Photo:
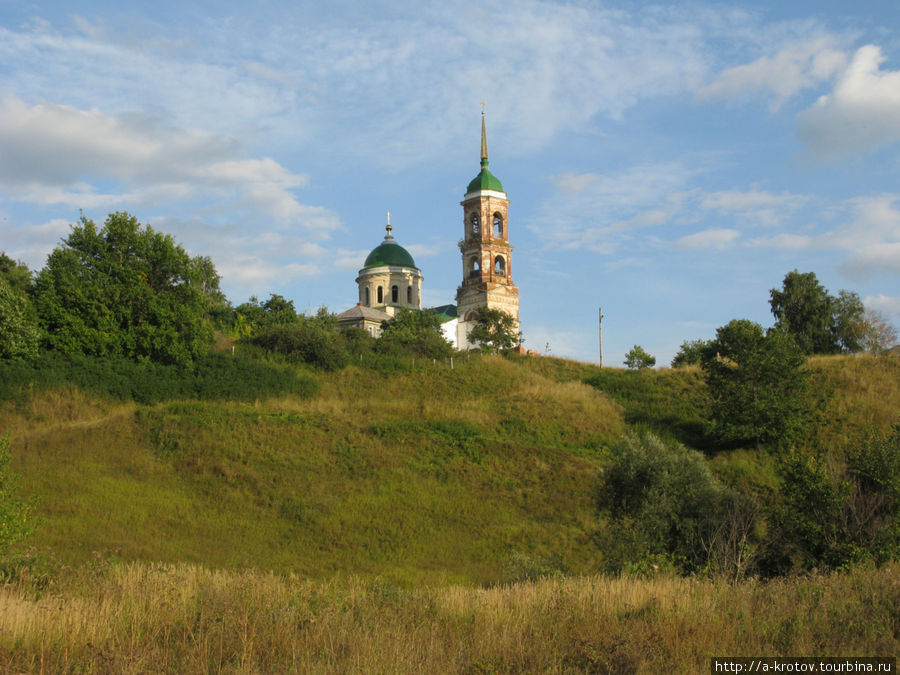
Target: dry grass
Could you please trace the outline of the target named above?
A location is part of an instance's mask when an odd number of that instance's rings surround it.
[[[731,585],[704,580],[664,577],[649,579],[593,577],[556,579],[485,589],[456,586],[405,591],[377,580],[365,582],[356,578],[318,582],[257,572],[222,572],[184,565],[168,566],[137,563],[91,572],[83,571],[36,597],[27,581],[0,589],[0,670],[7,672],[462,672],[699,672],[707,669],[711,655],[894,655],[900,645],[900,566],[764,583]]]

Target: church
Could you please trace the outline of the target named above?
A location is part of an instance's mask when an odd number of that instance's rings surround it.
[[[457,350],[474,348],[468,337],[477,319],[479,309],[486,307],[502,311],[515,319],[515,331],[519,330],[519,306],[518,289],[512,281],[511,252],[508,221],[508,199],[501,182],[489,169],[488,151],[484,113],[482,113],[480,172],[468,185],[462,201],[463,237],[460,241],[462,280],[456,292],[456,303],[427,309],[440,315],[445,336]],[[357,276],[358,304],[337,316],[340,326],[355,326],[365,330],[374,337],[380,336],[382,322],[390,320],[400,308],[422,311],[421,298],[423,276],[409,252],[395,240],[389,212],[384,240],[370,252]]]

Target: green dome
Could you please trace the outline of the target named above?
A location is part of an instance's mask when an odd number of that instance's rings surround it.
[[[482,162],[482,171],[469,183],[466,194],[476,191],[485,190],[490,190],[499,192],[503,192],[503,188],[501,183],[489,170],[486,162]]]
[[[396,266],[409,267],[418,269],[412,257],[407,250],[398,244],[392,238],[386,240],[370,252],[366,259],[363,268],[370,268],[386,266]]]

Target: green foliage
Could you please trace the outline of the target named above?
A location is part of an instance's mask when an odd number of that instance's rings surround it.
[[[641,370],[655,366],[656,362],[656,358],[648,353],[640,345],[634,345],[632,349],[627,353],[624,363],[629,369],[636,370]]]
[[[14,291],[25,293],[31,290],[32,279],[32,275],[26,264],[20,261],[15,261],[3,252],[0,252],[0,279],[5,279]]]
[[[16,494],[17,477],[8,470],[11,459],[9,436],[0,436],[0,558],[4,557],[8,552],[11,546],[30,534],[36,525],[32,505],[21,501]]]
[[[748,499],[721,486],[712,475],[703,455],[680,444],[664,442],[648,432],[626,434],[613,449],[610,463],[602,473],[597,493],[598,507],[609,514],[609,523],[601,539],[607,557],[605,563],[609,570],[644,569],[649,565],[672,565],[684,572],[712,569],[738,575],[744,572],[751,543],[750,536],[755,526],[755,509]]]
[[[478,316],[475,325],[469,333],[468,338],[471,343],[479,346],[484,351],[492,353],[499,353],[511,350],[523,342],[522,333],[517,330],[515,318],[498,309],[484,307],[478,311]]]
[[[396,315],[391,319],[382,323],[382,333],[378,341],[378,348],[387,353],[405,353],[434,359],[447,358],[452,352],[452,345],[444,338],[439,315],[429,310],[415,311],[404,308],[399,308]]]
[[[717,330],[716,338],[710,342],[704,354],[702,365],[706,382],[712,399],[712,416],[720,440],[729,443],[754,442],[758,444],[769,442],[787,442],[799,435],[805,427],[809,411],[805,398],[807,373],[800,369],[806,359],[790,335],[776,329],[764,335],[761,326],[748,320],[734,320]]]
[[[855,444],[846,452],[844,465],[837,469],[823,455],[800,452],[791,453],[781,464],[783,501],[774,516],[772,533],[773,548],[781,551],[783,571],[791,571],[792,566],[807,569],[819,567],[835,568],[868,559],[881,563],[900,558],[900,425],[896,425],[890,435],[875,433],[866,441]]]
[[[33,362],[14,362],[0,363],[0,401],[12,400],[21,401],[33,391],[70,386],[91,394],[120,400],[148,404],[169,400],[192,398],[203,400],[248,400],[290,394],[305,397],[313,395],[317,389],[317,382],[294,367],[269,363],[253,356],[240,353],[236,356],[212,353],[204,355],[187,368],[145,361],[135,362],[123,357],[100,358],[81,355],[67,355],[56,352],[44,352]]]
[[[693,340],[689,341],[684,341],[670,364],[672,368],[680,368],[695,365],[699,366],[702,362],[702,355],[709,345],[709,340]]]
[[[862,348],[864,307],[857,293],[841,290],[837,297],[831,296],[812,272],[802,274],[795,270],[785,276],[782,289],[770,289],[770,304],[772,312],[776,319],[776,328],[788,333],[794,337],[799,347],[807,354],[849,353],[858,351]]]
[[[234,312],[235,320],[235,332],[238,337],[250,337],[263,330],[277,326],[293,325],[300,320],[292,300],[288,300],[277,294],[273,294],[264,303],[260,303],[256,296],[251,296],[248,302],[242,304],[235,308]]]
[[[186,365],[205,353],[212,338],[212,329],[207,314],[219,281],[207,258],[191,258],[170,236],[156,232],[127,213],[113,213],[100,230],[84,216],[59,247],[52,252],[34,283],[34,303],[49,346],[65,353],[142,358],[164,363]]]
[[[9,283],[5,277],[0,276],[0,359],[8,359],[15,358],[32,359],[37,357],[40,335],[34,310],[24,290],[20,290]]]
[[[285,356],[293,361],[302,362],[323,370],[330,371],[338,370],[348,364],[349,356],[346,344],[333,316],[329,315],[326,310],[313,317],[298,316],[294,322],[287,324],[277,324],[261,330],[251,339],[252,343],[272,352]]]

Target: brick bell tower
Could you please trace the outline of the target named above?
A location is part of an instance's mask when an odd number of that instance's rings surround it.
[[[482,112],[481,147],[481,171],[469,184],[461,205],[463,210],[464,237],[460,244],[464,277],[456,295],[458,313],[457,342],[460,349],[474,348],[468,341],[468,333],[474,325],[479,309],[485,307],[501,310],[515,319],[517,332],[519,327],[519,304],[518,289],[511,279],[511,254],[513,249],[509,242],[508,217],[508,200],[501,183],[489,170],[484,112]]]

